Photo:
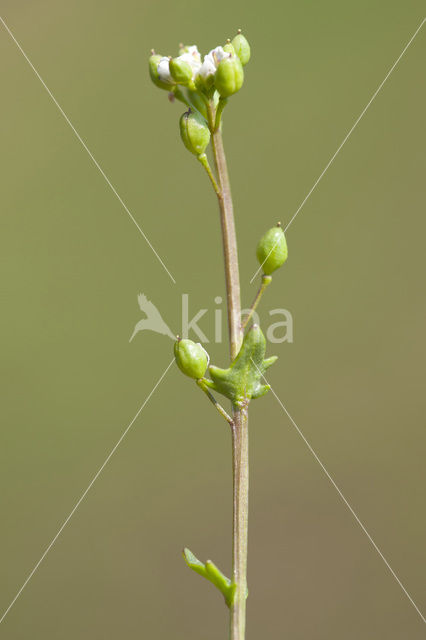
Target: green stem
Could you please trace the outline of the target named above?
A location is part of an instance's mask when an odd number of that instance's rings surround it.
[[[217,196],[220,197],[220,190],[212,171],[206,155],[205,153],[198,155],[197,157],[199,161],[202,165],[206,171],[207,174],[211,182]]]
[[[214,129],[215,131],[219,129],[220,126],[222,113],[229,99],[225,98],[220,98],[219,101],[216,111]]]
[[[187,100],[182,91],[177,85],[170,93],[178,100],[187,106],[187,107],[192,108],[192,107],[191,103]]]
[[[250,308],[249,313],[247,317],[242,324],[242,329],[244,330],[248,324],[254,313],[260,301],[265,290],[272,280],[272,276],[263,274],[262,281],[254,300]]]
[[[246,601],[247,593],[247,550],[248,528],[248,409],[233,407],[232,445],[233,459],[233,523],[232,582],[235,586],[234,596],[230,608],[230,640],[245,640]],[[238,257],[232,198],[226,160],[220,128],[215,128],[217,115],[211,102],[208,106],[208,121],[212,137],[212,145],[220,191],[217,195],[220,212],[225,269],[230,350],[231,360],[235,359],[241,346],[242,340],[240,290]]]
[[[201,388],[218,411],[225,420],[229,423],[232,428],[233,424],[233,420],[225,410],[216,400],[208,389],[203,380],[204,379],[196,380],[197,385]]]

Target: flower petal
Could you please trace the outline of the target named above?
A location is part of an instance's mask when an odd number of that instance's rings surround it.
[[[169,64],[169,57],[162,57],[159,62],[157,68],[159,78],[162,82],[170,84],[174,84],[173,78],[170,73]]]

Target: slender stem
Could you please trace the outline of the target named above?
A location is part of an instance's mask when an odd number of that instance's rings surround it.
[[[228,101],[228,99],[226,98],[220,98],[219,101],[216,111],[214,128],[215,130],[219,129],[221,121],[222,112]]]
[[[248,431],[248,408],[244,408],[234,412],[234,425],[232,429],[233,475],[233,563],[232,580],[236,587],[234,599],[230,609],[230,640],[245,640],[246,613],[247,582],[248,504],[249,482]]]
[[[260,301],[265,290],[272,280],[272,276],[263,274],[262,281],[254,300],[250,308],[249,313],[246,318],[242,324],[242,329],[244,330],[248,324],[254,313]]]
[[[204,383],[203,379],[198,379],[200,380],[196,380],[197,385],[201,388],[215,407],[221,415],[230,425],[232,427],[234,424],[233,420],[225,410],[216,400],[209,390],[205,383]]]
[[[247,550],[248,528],[248,408],[233,407],[232,445],[233,459],[233,528],[232,581],[235,586],[234,598],[230,606],[230,640],[245,640],[246,601],[247,593]],[[212,138],[212,145],[220,191],[217,195],[220,211],[224,258],[227,299],[229,338],[231,359],[235,358],[241,346],[243,335],[241,324],[241,308],[238,258],[232,198],[221,129],[215,128],[216,116],[212,102],[208,106],[208,120]]]
[[[225,266],[225,273],[227,297],[228,323],[231,359],[235,358],[241,346],[243,333],[241,329],[240,316],[241,312],[238,258],[232,198],[230,185],[222,137],[220,129],[214,131],[215,121],[214,108],[210,102],[208,109],[208,117],[210,129],[212,133],[212,146],[218,178],[220,191],[217,195],[221,218],[222,237]]]
[[[172,102],[174,98],[175,98],[190,108],[192,107],[191,103],[187,100],[180,88],[176,86],[169,94],[169,98],[172,97]]]
[[[212,171],[206,155],[205,153],[198,155],[198,159],[206,171],[207,174],[211,182],[217,196],[220,197],[221,192]]]

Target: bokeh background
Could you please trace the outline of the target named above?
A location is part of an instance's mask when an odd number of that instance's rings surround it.
[[[423,18],[424,4],[420,1],[226,2],[1,0],[1,14],[177,281],[172,283],[2,25],[0,29],[1,104],[2,418],[0,457],[0,607],[3,612],[171,360],[171,340],[148,332],[127,340],[140,317],[136,295],[142,291],[155,302],[174,331],[180,330],[181,292],[189,293],[191,309],[210,308],[200,326],[212,338],[214,298],[224,292],[219,223],[215,200],[202,170],[179,141],[177,122],[182,109],[149,83],[145,65],[150,48],[173,54],[179,41],[198,44],[205,53],[243,27],[254,51],[244,87],[227,108],[224,131],[235,201],[244,303],[251,299],[256,286],[248,283],[256,267],[254,249],[260,235],[278,219],[289,220]],[[290,257],[267,294],[261,317],[268,322],[268,308],[286,307],[294,317],[294,343],[275,346],[280,361],[269,373],[273,387],[419,607],[425,609],[425,557],[424,464],[425,446],[424,149],[426,31],[424,27],[288,231]],[[227,636],[227,613],[217,592],[185,567],[179,551],[185,545],[229,572],[231,507],[230,442],[229,431],[196,388],[172,367],[0,627],[1,638],[47,640],[139,638],[211,640]],[[248,638],[416,640],[425,637],[422,621],[271,393],[251,407],[251,479]],[[208,346],[217,364],[226,364],[226,344]]]

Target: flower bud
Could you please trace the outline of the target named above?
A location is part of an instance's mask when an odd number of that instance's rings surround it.
[[[287,259],[288,251],[285,235],[279,222],[278,225],[268,230],[260,240],[257,249],[257,257],[265,275],[269,275],[281,266],[282,266]]]
[[[180,132],[182,140],[186,148],[192,153],[198,156],[204,153],[210,141],[210,131],[204,118],[197,112],[189,110],[183,114],[180,119]]]
[[[149,72],[152,82],[158,87],[170,91],[170,84],[163,83],[159,78],[158,65],[162,59],[162,56],[153,53],[149,59]]]
[[[194,379],[199,379],[203,377],[207,369],[209,362],[209,357],[207,353],[200,343],[195,343],[191,340],[178,338],[174,346],[174,353],[176,362],[180,370],[186,375]]]
[[[182,59],[179,57],[170,60],[169,65],[170,73],[173,79],[179,84],[186,84],[192,80],[193,72],[192,68],[189,62]]]
[[[246,38],[242,34],[240,30],[239,30],[238,34],[233,38],[232,43],[236,54],[240,60],[243,66],[244,66],[249,62],[251,53],[249,44]]]
[[[215,86],[221,97],[226,98],[239,91],[242,86],[244,79],[244,74],[242,65],[240,60],[236,55],[232,55],[221,60],[218,66],[215,77]]]

